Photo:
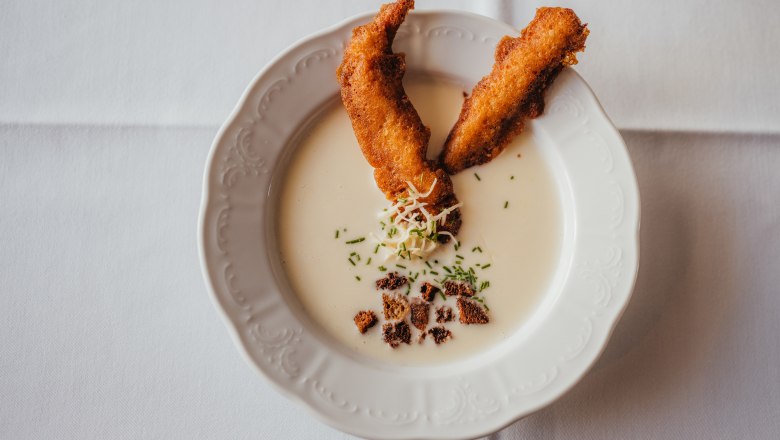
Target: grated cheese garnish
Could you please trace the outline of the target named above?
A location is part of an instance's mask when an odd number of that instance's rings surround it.
[[[453,211],[461,207],[463,203],[458,203],[445,209],[434,215],[427,209],[428,203],[421,201],[431,194],[437,183],[436,178],[427,192],[421,193],[411,182],[407,181],[408,188],[408,196],[398,199],[396,203],[382,210],[378,216],[383,231],[380,237],[371,234],[377,242],[388,250],[387,258],[394,257],[402,259],[425,258],[440,246],[438,239],[439,235],[448,235],[454,239],[451,233],[438,230],[438,226],[445,223],[448,215]]]

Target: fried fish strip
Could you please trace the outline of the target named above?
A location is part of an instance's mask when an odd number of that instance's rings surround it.
[[[414,4],[414,0],[399,0],[393,3],[383,5],[372,22],[354,29],[351,40],[345,50],[343,61],[337,72],[343,103],[351,120],[354,131],[362,151],[370,165],[375,168],[374,175],[377,184],[389,200],[394,201],[408,194],[407,182],[411,182],[420,192],[426,192],[433,186],[433,190],[424,200],[434,215],[457,203],[451,180],[447,174],[433,162],[425,159],[431,131],[424,125],[405,92],[402,83],[405,67],[404,55],[392,53],[392,44],[397,30]],[[461,223],[460,210],[454,210],[447,217],[445,223],[438,228],[456,235]],[[442,234],[439,241],[445,241],[450,237]]]
[[[472,166],[488,162],[498,155],[524,127],[524,120],[539,116],[544,110],[543,93],[565,66],[576,64],[576,52],[584,50],[584,44],[589,31],[570,8],[538,8],[535,17],[516,39],[506,35],[498,44],[495,51],[495,63],[491,72],[476,85],[463,105],[459,118],[449,134],[439,159],[447,173],[453,174]]]

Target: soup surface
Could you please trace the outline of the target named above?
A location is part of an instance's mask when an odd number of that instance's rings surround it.
[[[282,182],[276,228],[282,264],[292,288],[311,319],[349,350],[387,362],[406,365],[441,363],[465,357],[489,348],[514,333],[528,318],[550,285],[560,256],[562,229],[560,200],[551,171],[534,142],[530,129],[515,139],[505,151],[490,163],[472,168],[453,176],[455,192],[462,205],[463,225],[457,238],[461,245],[456,249],[455,243],[441,246],[425,260],[402,260],[377,247],[377,238],[383,236],[377,215],[390,204],[375,185],[371,168],[361,154],[348,117],[338,101],[320,115],[300,138]],[[418,344],[418,330],[412,327],[412,342],[393,349],[382,340],[382,293],[376,289],[375,281],[394,271],[416,278],[408,298],[419,296],[418,283],[439,280],[457,263],[464,268],[472,267],[478,279],[476,285],[483,288],[477,295],[489,309],[490,323],[482,325],[459,324],[455,298],[437,295],[433,302],[429,327],[436,326],[434,309],[446,304],[453,309],[455,320],[443,325],[452,331],[452,339],[437,346],[430,337]],[[405,81],[406,90],[423,121],[432,131],[428,157],[436,156],[459,112],[463,101],[463,88],[450,83],[428,78],[414,77]],[[352,317],[360,310],[374,310],[380,322],[362,335],[357,329]],[[406,294],[406,286],[397,291]]]

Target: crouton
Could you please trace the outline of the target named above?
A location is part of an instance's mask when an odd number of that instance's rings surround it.
[[[421,331],[425,331],[429,321],[429,315],[430,305],[429,303],[418,298],[416,298],[411,301],[411,322],[415,327]]]
[[[373,311],[367,310],[369,311],[361,311],[356,314],[354,318],[354,322],[361,334],[365,334],[368,329],[374,326],[377,322],[377,317]]]
[[[394,290],[399,288],[407,283],[408,281],[406,277],[401,275],[397,272],[392,272],[383,278],[376,281],[376,289]]]
[[[383,340],[393,348],[397,348],[402,343],[410,344],[411,338],[411,331],[409,326],[404,320],[392,323],[385,323],[383,326]]]
[[[384,318],[387,320],[402,320],[409,314],[410,310],[409,302],[405,297],[398,294],[392,294],[382,293]]]
[[[481,305],[480,305],[475,301],[462,296],[457,299],[457,306],[459,310],[460,318],[460,322],[463,324],[485,324],[489,322],[489,318],[486,312]]]
[[[444,284],[445,295],[450,296],[461,296],[470,297],[474,295],[475,293],[473,289],[469,284],[461,282],[451,281],[446,281]]]
[[[453,318],[453,313],[452,308],[446,306],[442,306],[438,308],[437,307],[436,311],[436,323],[445,323],[451,321]]]
[[[452,334],[450,330],[442,326],[436,326],[428,330],[428,332],[432,337],[434,341],[437,345],[443,343],[452,338]]]

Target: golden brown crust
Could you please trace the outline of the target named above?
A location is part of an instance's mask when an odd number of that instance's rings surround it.
[[[356,314],[354,318],[354,321],[360,333],[363,334],[377,323],[377,317],[373,311],[368,310],[366,311],[361,311]]]
[[[382,294],[383,303],[383,312],[385,320],[402,320],[410,313],[410,306],[408,300],[404,297],[398,294],[392,295],[385,293]]]
[[[392,42],[397,30],[414,4],[414,0],[399,0],[394,3],[383,5],[372,22],[354,29],[337,74],[343,103],[350,117],[356,137],[363,153],[370,165],[375,168],[374,176],[377,184],[389,200],[394,201],[408,194],[407,182],[412,182],[419,191],[425,192],[437,181],[434,190],[424,201],[430,204],[434,214],[457,203],[450,178],[444,171],[425,158],[431,131],[422,122],[403,89],[402,80],[405,70],[404,55],[392,53]],[[460,214],[458,210],[447,216],[447,223],[440,228],[455,234],[460,226]]]
[[[449,134],[439,159],[447,173],[453,174],[471,166],[488,162],[498,155],[523,128],[524,120],[537,117],[544,109],[543,93],[565,66],[577,63],[575,53],[584,50],[584,44],[589,31],[572,10],[565,8],[538,8],[535,17],[516,39],[506,35],[497,45],[495,53],[495,63],[491,72],[478,83],[464,103],[459,118]]]
[[[459,319],[461,324],[486,324],[489,322],[489,318],[485,310],[475,301],[462,296],[457,298],[457,306],[459,310]]]

